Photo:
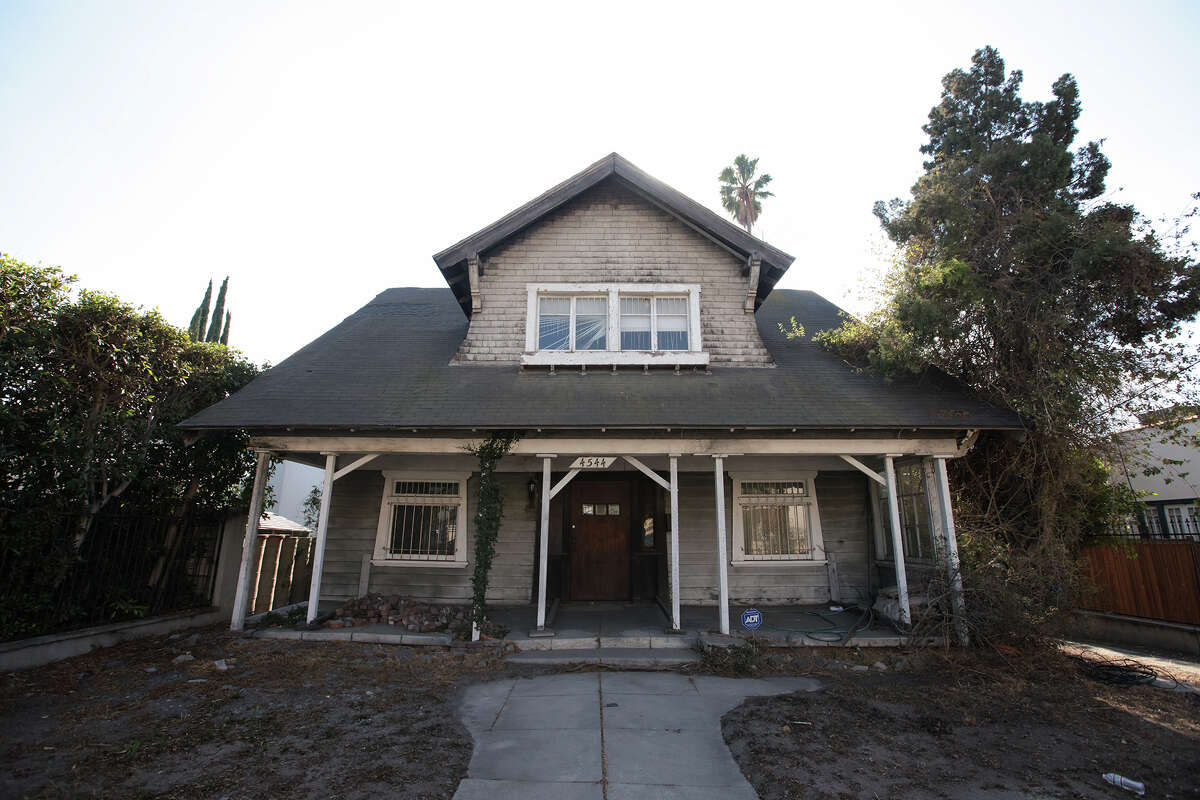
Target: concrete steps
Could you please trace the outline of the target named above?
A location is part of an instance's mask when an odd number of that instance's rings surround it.
[[[506,657],[506,662],[517,664],[553,665],[582,664],[597,664],[630,669],[670,669],[700,661],[700,656],[695,650],[679,648],[601,647],[581,649],[534,650],[516,653]]]

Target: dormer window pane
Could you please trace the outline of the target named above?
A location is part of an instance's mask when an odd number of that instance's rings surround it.
[[[569,346],[570,320],[570,298],[545,297],[540,298],[539,313],[538,346],[540,350],[566,350]]]
[[[657,343],[657,350],[688,350],[688,299],[681,297],[661,297],[656,299]]]
[[[607,297],[580,297],[575,299],[576,311],[575,350],[603,350],[607,349],[608,301]]]
[[[652,350],[651,339],[650,298],[621,296],[620,301],[620,332],[621,340],[620,344],[622,350]]]

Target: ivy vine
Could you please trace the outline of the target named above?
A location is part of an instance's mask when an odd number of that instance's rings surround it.
[[[472,577],[473,599],[472,618],[476,626],[482,629],[485,621],[485,603],[490,571],[495,552],[495,545],[503,516],[503,496],[496,474],[496,466],[521,436],[517,432],[492,433],[485,442],[470,448],[470,452],[478,457],[480,473],[477,508],[474,520],[474,567]]]

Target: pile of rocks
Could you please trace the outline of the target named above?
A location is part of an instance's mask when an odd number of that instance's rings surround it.
[[[451,632],[457,634],[464,629],[470,634],[470,610],[468,606],[423,603],[397,595],[388,596],[372,593],[348,602],[334,612],[334,616],[325,623],[330,628],[357,627],[372,624],[386,624],[400,627],[410,632]]]

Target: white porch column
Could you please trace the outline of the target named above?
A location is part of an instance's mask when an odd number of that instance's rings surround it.
[[[893,456],[887,455],[884,460],[887,484],[888,506],[898,593],[900,622],[905,625],[911,624],[911,617],[903,543],[896,487],[896,479]]]
[[[551,467],[552,455],[542,455],[543,461],[543,483],[541,495],[541,508],[539,542],[537,628],[538,632],[545,631],[548,562],[548,544],[549,510],[552,493],[551,478]]]
[[[329,520],[329,514],[337,457],[336,453],[327,453],[322,494],[320,503],[317,534],[314,546],[312,574],[307,612],[307,622],[311,624],[318,614],[318,609]]]
[[[239,570],[230,630],[237,632],[244,630],[250,591],[251,574],[257,542],[259,521],[262,513],[262,505],[265,489],[270,456],[269,451],[259,451],[258,455],[242,552],[242,558]]]
[[[727,567],[728,555],[726,536],[724,480],[723,463],[724,455],[714,455],[714,469],[716,504],[717,544],[719,596],[719,630],[721,634],[729,634],[729,612],[728,571]]]
[[[956,534],[945,457],[938,457],[934,459],[946,547],[946,557],[951,593],[951,601],[956,637],[960,645],[966,646],[969,642],[965,618],[965,605]]]
[[[678,455],[672,454],[670,458],[670,504],[671,524],[669,548],[672,625],[672,630],[677,631],[681,630],[681,612],[679,558],[679,519],[678,496]]]

